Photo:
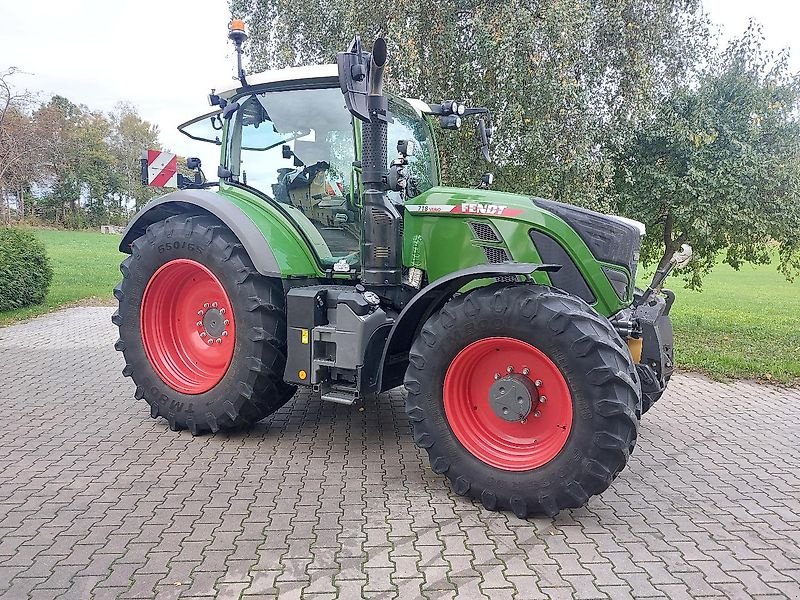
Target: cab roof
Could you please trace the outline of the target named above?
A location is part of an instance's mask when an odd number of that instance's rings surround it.
[[[300,66],[273,70],[247,75],[248,86],[253,87],[261,85],[308,81],[328,81],[333,85],[338,85],[338,67],[335,63],[318,65]],[[404,98],[420,117],[424,114],[430,114],[430,109],[427,104],[416,98]],[[241,91],[242,87],[236,87],[217,93],[221,98],[229,99]]]
[[[247,82],[249,86],[255,86],[268,84],[300,81],[307,80],[323,80],[332,79],[334,84],[338,78],[338,68],[336,64],[324,64],[322,65],[316,65],[293,67],[267,71],[255,74],[247,75]],[[242,88],[238,86],[218,93],[219,96],[228,99],[238,93]]]

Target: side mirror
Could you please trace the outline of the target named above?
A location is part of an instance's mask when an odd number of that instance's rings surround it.
[[[414,141],[412,140],[399,140],[397,143],[397,149],[398,153],[404,157],[413,156],[415,150]]]
[[[282,158],[287,159],[291,158],[295,155],[288,144],[284,144],[282,147]]]
[[[494,128],[488,125],[485,118],[482,117],[477,120],[476,127],[476,134],[479,149],[483,157],[487,162],[491,162],[491,156],[490,158],[489,148],[492,136],[494,132]]]

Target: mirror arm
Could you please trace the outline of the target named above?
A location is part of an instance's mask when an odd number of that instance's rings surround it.
[[[474,107],[472,108],[466,108],[462,116],[468,116],[482,114],[490,115],[488,108],[482,107]]]

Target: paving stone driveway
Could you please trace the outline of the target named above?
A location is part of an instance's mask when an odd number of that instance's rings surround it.
[[[694,376],[676,376],[668,394],[644,420],[632,462],[609,490],[582,509],[564,512],[555,519],[520,520],[510,514],[492,513],[454,493],[413,445],[399,390],[363,410],[318,402],[303,394],[250,432],[194,438],[187,432],[171,433],[164,421],[151,421],[146,405],[133,399],[130,381],[121,377],[122,357],[111,348],[116,337],[109,308],[75,308],[0,331],[0,597],[7,598],[286,598],[452,598],[464,598],[771,597],[800,598],[800,393],[746,383],[722,385]]]

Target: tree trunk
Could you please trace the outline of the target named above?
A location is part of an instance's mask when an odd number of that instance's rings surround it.
[[[674,216],[670,211],[666,217],[664,224],[663,240],[664,244],[664,252],[658,264],[658,270],[665,268],[669,263],[673,255],[681,246],[685,241],[685,236],[682,234],[673,239],[674,231]]]

